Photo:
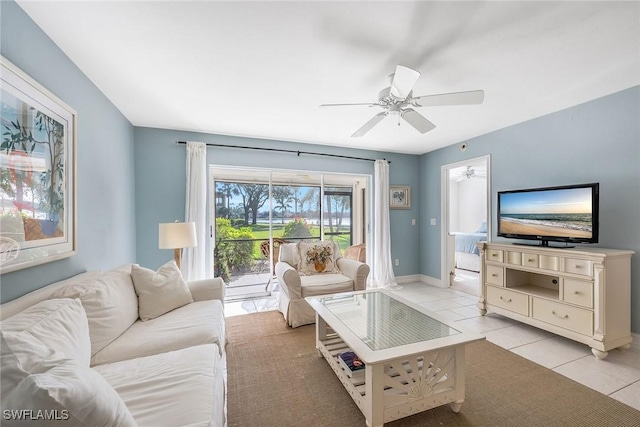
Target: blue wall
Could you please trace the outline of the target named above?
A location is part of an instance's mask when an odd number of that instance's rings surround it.
[[[419,225],[411,226],[411,218],[418,218],[419,170],[419,160],[418,156],[339,148],[286,142],[147,128],[136,128],[135,132],[137,257],[139,263],[154,269],[172,257],[172,252],[158,249],[158,223],[184,219],[186,177],[186,145],[176,145],[177,141],[196,141],[232,145],[263,147],[325,153],[374,159],[385,158],[390,161],[390,184],[411,185],[414,199],[411,210],[391,210],[392,257],[400,259],[400,265],[395,268],[395,275],[416,274],[419,270]],[[299,157],[295,154],[207,147],[207,164],[361,174],[373,176],[373,162],[305,155]]]
[[[496,192],[502,190],[595,182],[600,182],[600,233],[598,246],[633,250],[637,252],[632,258],[632,330],[640,334],[640,114],[640,85],[587,103],[469,140],[466,152],[459,151],[459,144],[422,155],[420,161],[421,202],[420,213],[423,218],[437,218],[440,225],[441,205],[441,166],[471,158],[489,154],[491,158],[492,234],[492,240],[499,241],[496,236]],[[440,227],[429,227],[423,219],[420,238],[421,273],[431,277],[441,278]]]
[[[135,247],[133,145],[133,126],[72,62],[24,12],[14,1],[1,1],[0,6],[0,53],[6,58],[77,111],[78,119],[76,152],[77,156],[77,256],[2,275],[0,287],[0,298],[2,302],[7,301],[52,282],[89,270],[110,268],[122,264],[135,261]]]
[[[78,113],[77,174],[78,254],[70,258],[2,275],[0,287],[0,298],[3,302],[50,283],[87,270],[111,268],[124,263],[136,262],[155,269],[172,255],[157,248],[157,223],[184,218],[185,164],[185,147],[174,142],[183,140],[312,151],[391,160],[391,184],[406,184],[412,187],[412,210],[391,210],[392,234],[392,257],[402,261],[395,271],[397,275],[421,274],[440,279],[440,227],[428,225],[428,218],[436,218],[440,225],[440,169],[442,165],[489,154],[491,158],[492,205],[495,212],[497,190],[599,181],[601,191],[600,246],[631,249],[639,253],[632,258],[632,330],[640,332],[640,127],[640,86],[470,140],[468,151],[460,152],[459,144],[419,156],[415,156],[206,134],[134,127],[13,1],[0,1],[0,53],[75,109]],[[373,163],[309,156],[208,148],[208,163],[213,164],[366,174],[373,175]],[[416,226],[411,226],[411,217],[419,220]]]

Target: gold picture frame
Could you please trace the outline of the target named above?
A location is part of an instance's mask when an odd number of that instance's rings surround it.
[[[410,186],[390,186],[389,201],[389,207],[392,209],[411,209],[411,190]]]
[[[6,273],[65,258],[75,254],[77,249],[76,232],[76,190],[75,186],[76,156],[77,112],[5,58],[0,56],[1,73],[0,98],[0,126],[1,130],[0,147],[0,274]]]

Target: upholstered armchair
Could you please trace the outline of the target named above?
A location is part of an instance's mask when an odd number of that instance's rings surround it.
[[[288,325],[294,327],[315,323],[315,312],[305,300],[305,297],[322,295],[360,290],[364,290],[370,270],[369,266],[359,261],[342,257],[338,245],[332,241],[321,241],[317,242],[303,242],[284,244],[280,246],[279,260],[276,265],[275,270],[280,287],[279,298],[279,310],[283,315]],[[320,252],[324,254],[331,253],[331,258],[323,265],[318,266],[318,262],[314,262],[314,255]]]

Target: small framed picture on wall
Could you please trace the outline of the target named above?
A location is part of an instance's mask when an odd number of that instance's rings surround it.
[[[411,195],[410,186],[390,186],[389,205],[390,209],[411,209]]]

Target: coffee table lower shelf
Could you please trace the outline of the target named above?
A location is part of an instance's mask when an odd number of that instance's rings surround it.
[[[325,329],[324,333],[320,332],[316,341],[316,346],[320,356],[325,358],[366,419],[367,427],[381,427],[386,423],[443,405],[450,404],[453,411],[459,412],[464,400],[464,374],[465,348],[464,344],[423,353],[403,356],[373,364],[366,365],[364,374],[356,373],[350,378],[338,360],[338,354],[351,349],[346,342],[319,318]]]

